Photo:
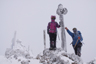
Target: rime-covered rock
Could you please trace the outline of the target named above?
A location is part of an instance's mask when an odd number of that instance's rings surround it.
[[[46,64],[72,64],[73,63],[82,64],[83,62],[81,58],[74,54],[70,54],[59,48],[55,49],[57,50],[52,50],[46,49],[43,51],[43,55],[38,54],[37,57],[38,58],[39,58],[41,63]]]

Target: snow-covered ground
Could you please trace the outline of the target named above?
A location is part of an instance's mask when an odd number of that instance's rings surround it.
[[[0,56],[0,64],[35,64],[33,63],[38,64],[42,64],[38,62],[40,61],[39,60],[33,59],[26,59],[22,57],[18,59],[12,58],[7,59],[6,57],[2,56]]]
[[[68,53],[61,49],[62,48],[58,48],[55,50],[50,50],[47,48],[42,52],[36,56],[33,55],[31,49],[30,48],[26,48],[21,42],[16,42],[14,46],[11,47],[13,48],[7,48],[5,52],[5,56],[0,56],[0,64],[96,64],[96,59],[94,59],[88,62],[83,62],[82,58],[81,58],[73,53]]]
[[[40,60],[35,59],[35,58],[32,54],[31,50],[26,48],[25,46],[20,43],[16,43],[16,44],[13,49],[11,48],[7,48],[5,52],[5,56],[0,56],[0,64],[35,64],[33,63],[38,64],[42,64],[38,61]]]
[[[9,53],[6,54],[10,56],[9,57],[5,55],[6,56],[0,56],[0,64],[96,64],[96,59],[94,59],[88,62],[84,63],[82,59],[73,53],[71,54],[64,51],[60,48],[57,48],[57,50],[52,50],[50,51],[49,49],[45,49],[42,53],[38,54],[35,58],[35,56],[30,56],[30,53],[28,57],[27,58],[25,54],[25,57],[23,54],[22,56],[22,52],[20,56],[20,51],[18,52],[17,53],[15,49],[14,51],[16,52],[14,54],[12,51],[10,53]],[[13,54],[10,55],[10,54],[12,52]]]

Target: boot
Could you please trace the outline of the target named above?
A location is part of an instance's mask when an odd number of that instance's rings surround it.
[[[53,50],[52,46],[51,48],[50,46],[49,50]]]
[[[56,50],[56,42],[54,42],[54,50]]]
[[[53,50],[53,42],[50,42],[50,46],[49,50]]]

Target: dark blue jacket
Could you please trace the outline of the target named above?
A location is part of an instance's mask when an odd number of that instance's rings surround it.
[[[78,31],[78,35],[74,33],[73,33],[69,30],[67,30],[68,34],[72,37],[73,41],[72,40],[72,45],[75,45],[76,43],[77,42],[77,44],[81,42],[83,39],[80,31]],[[80,38],[80,40],[78,40],[78,43],[77,40],[79,36]]]

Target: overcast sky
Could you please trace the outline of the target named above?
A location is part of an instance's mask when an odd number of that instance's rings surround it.
[[[7,48],[11,47],[12,39],[14,35],[14,32],[17,31],[16,40],[18,39],[23,42],[22,43],[24,46],[25,44],[27,48],[29,45],[32,50],[34,55],[35,55],[43,51],[44,47],[43,42],[43,30],[47,30],[48,21],[49,23],[50,21],[50,16],[52,15],[56,15],[56,20],[59,24],[59,17],[56,13],[57,8],[60,3],[65,7],[68,9],[68,13],[64,16],[64,22],[65,26],[69,28],[72,32],[72,28],[76,27],[80,32],[81,30],[82,35],[84,40],[83,41],[84,43],[82,49],[82,60],[86,62],[91,60],[95,58],[96,56],[96,41],[95,43],[96,35],[96,4],[96,0],[0,0],[0,55],[4,55],[6,48]],[[66,31],[67,48],[68,53],[74,53],[72,46],[69,44],[72,42],[72,38],[69,36],[67,32]],[[49,37],[46,32],[46,45],[48,49],[49,47]],[[61,47],[61,41],[60,41],[57,36],[57,47]],[[61,29],[58,29],[59,37],[61,37],[61,32],[60,34]]]

